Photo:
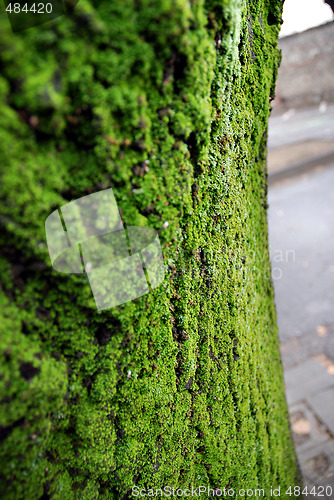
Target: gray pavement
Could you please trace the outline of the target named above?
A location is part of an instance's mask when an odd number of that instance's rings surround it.
[[[271,184],[269,190],[269,232],[273,279],[275,290],[281,350],[292,430],[304,483],[311,490],[315,486],[317,495],[310,494],[308,498],[334,499],[334,164],[325,167],[319,164],[309,172]],[[305,138],[310,128],[306,127],[303,132],[295,130],[295,141],[299,140],[301,136]]]
[[[301,336],[311,330],[316,331],[317,326],[334,324],[334,167],[308,173],[289,181],[274,184],[269,191],[269,237],[278,313],[278,322],[282,342],[296,336]]]

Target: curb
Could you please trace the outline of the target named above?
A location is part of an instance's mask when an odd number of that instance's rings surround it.
[[[297,176],[298,175],[309,172],[320,165],[327,165],[334,162],[334,150],[327,153],[320,155],[314,156],[308,159],[295,163],[284,168],[268,174],[268,185],[271,185],[279,181]]]

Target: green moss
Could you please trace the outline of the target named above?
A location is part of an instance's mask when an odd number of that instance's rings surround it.
[[[0,265],[2,281],[1,366],[2,491],[4,498],[75,498],[125,499],[134,484],[143,487],[206,485],[213,487],[285,488],[296,482],[294,452],[289,430],[270,276],[266,215],[266,130],[279,58],[277,47],[281,2],[216,0],[150,2],[81,0],[71,15],[15,35],[3,15],[0,20],[0,61],[4,71],[0,80],[1,174],[0,194],[3,256]],[[51,211],[65,202],[112,186],[125,224],[152,226],[159,231],[169,276],[152,294],[98,314],[86,278],[56,273],[51,267],[45,242],[44,221]],[[149,171],[142,166],[149,160]]]

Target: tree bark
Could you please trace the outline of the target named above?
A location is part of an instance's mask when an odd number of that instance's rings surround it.
[[[294,450],[289,428],[277,332],[267,233],[267,186],[266,153],[267,125],[280,55],[276,45],[281,21],[281,0],[220,1],[81,0],[73,12],[53,22],[18,33],[12,33],[7,18],[0,17],[0,120],[2,143],[0,155],[1,183],[1,374],[1,490],[4,498],[55,499],[127,499],[139,489],[205,487],[234,490],[263,488],[270,498],[270,487],[285,489],[297,482]],[[162,286],[133,301],[98,313],[86,276],[60,274],[52,269],[45,240],[44,223],[50,213],[67,202],[112,187],[124,224],[154,227],[158,231],[168,272]]]

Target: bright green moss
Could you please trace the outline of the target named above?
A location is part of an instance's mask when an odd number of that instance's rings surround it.
[[[3,287],[1,298],[1,381],[2,490],[4,498],[123,499],[134,484],[144,487],[207,485],[212,487],[285,488],[296,482],[294,452],[289,432],[270,275],[266,215],[266,130],[279,58],[277,47],[281,2],[228,0],[92,1],[81,0],[72,15],[18,34],[12,34],[6,18],[0,18],[0,60],[3,70],[0,81],[1,173],[1,241],[3,256],[0,265]],[[112,186],[125,224],[153,226],[159,231],[169,276],[164,283],[150,294],[103,313],[98,313],[85,278],[56,273],[50,266],[44,234],[44,220],[57,207],[70,200]],[[149,172],[142,167],[149,160]]]

